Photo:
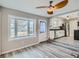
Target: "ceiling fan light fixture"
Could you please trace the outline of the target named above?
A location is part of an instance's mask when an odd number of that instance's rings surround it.
[[[48,14],[53,14],[53,7],[49,7],[47,11]]]
[[[47,11],[48,14],[53,14],[53,11]]]

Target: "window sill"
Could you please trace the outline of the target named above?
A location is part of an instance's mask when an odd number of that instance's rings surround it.
[[[31,36],[24,37],[14,38],[9,38],[8,42],[9,41],[20,40],[22,40],[34,38],[37,36],[35,35]]]

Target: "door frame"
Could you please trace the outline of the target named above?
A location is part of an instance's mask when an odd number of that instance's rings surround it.
[[[38,32],[39,42],[46,41],[47,40],[47,21],[45,20],[39,20],[38,25],[39,23],[39,29],[38,31],[39,33]],[[42,21],[46,23],[46,29],[45,33],[41,33],[40,32],[40,22]],[[45,34],[46,36],[46,38],[43,40],[42,38],[45,36],[41,37],[41,36]]]

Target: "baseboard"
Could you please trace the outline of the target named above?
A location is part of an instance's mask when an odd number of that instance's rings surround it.
[[[62,36],[60,37],[55,38],[53,39],[57,39],[65,37],[66,36]]]
[[[14,51],[22,49],[28,47],[29,47],[40,43],[38,41],[37,43],[28,45],[26,46],[14,49],[7,51],[1,53],[4,54]]]

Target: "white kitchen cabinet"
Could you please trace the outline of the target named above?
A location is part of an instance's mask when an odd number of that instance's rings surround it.
[[[54,38],[54,31],[50,31],[50,39],[53,40]]]
[[[63,19],[59,18],[54,18],[56,17],[50,19],[50,29],[59,29],[60,27],[60,25],[61,27],[64,22]]]
[[[57,31],[56,32],[56,37],[61,37],[65,35],[65,31],[63,30],[59,30]]]

